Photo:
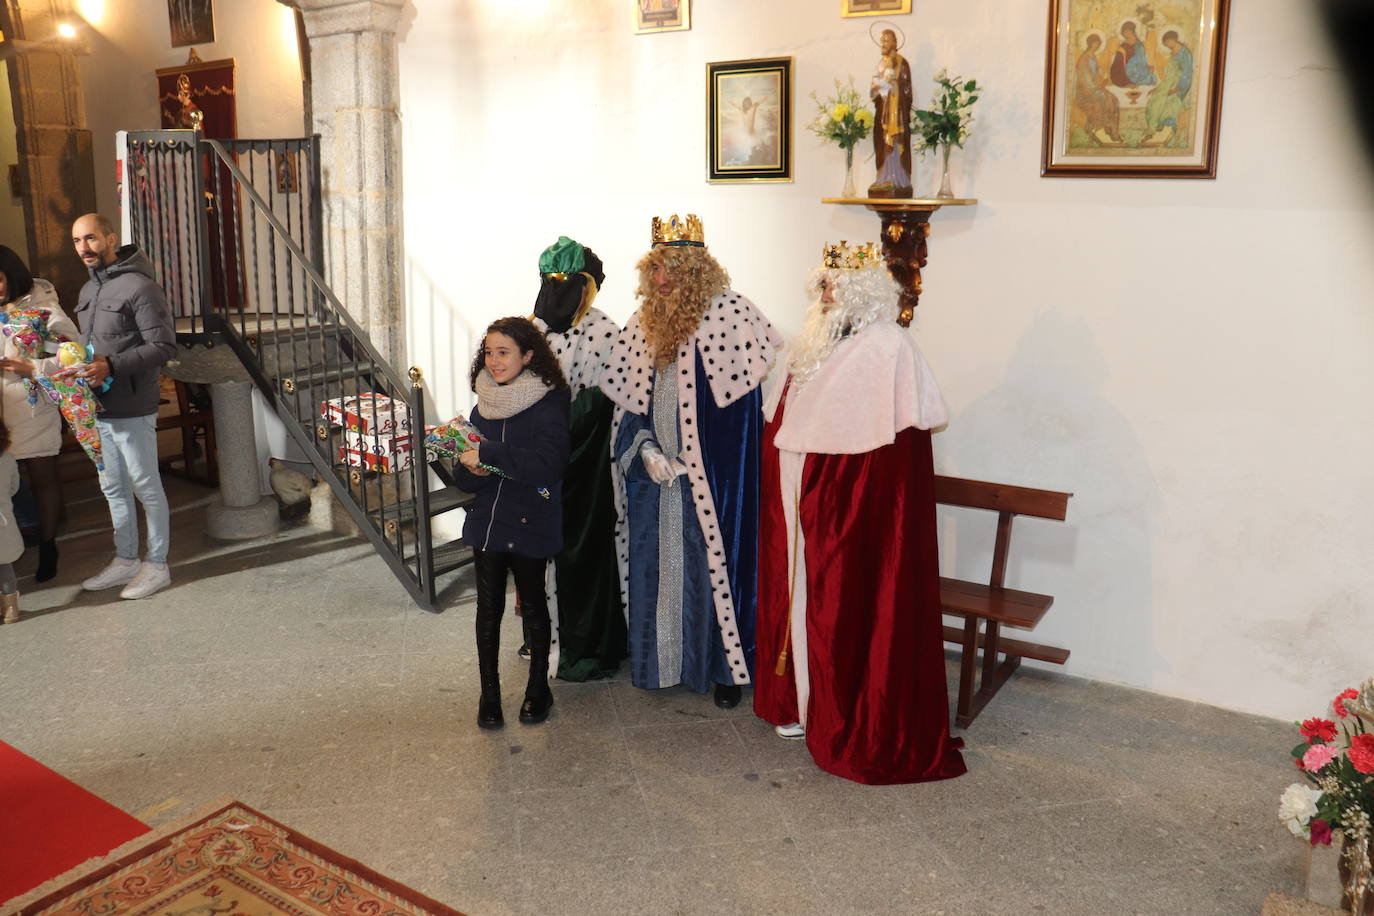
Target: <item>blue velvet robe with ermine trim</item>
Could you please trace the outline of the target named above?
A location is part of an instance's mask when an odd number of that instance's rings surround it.
[[[780,342],[771,326],[746,298],[729,291],[713,300],[695,335],[680,348],[677,361],[656,372],[636,318],[631,318],[608,359],[602,387],[618,407],[612,454],[618,488],[618,551],[628,620],[632,681],[640,687],[662,687],[680,683],[703,693],[714,683],[748,684],[752,679],[754,615],[757,587],[757,506],[762,424],[760,387]],[[655,484],[648,475],[639,454],[646,441],[659,446],[669,458],[677,458],[688,471],[668,484]]]

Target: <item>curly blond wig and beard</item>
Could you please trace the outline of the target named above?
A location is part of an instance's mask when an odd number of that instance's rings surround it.
[[[675,360],[678,348],[694,334],[712,299],[728,290],[730,282],[728,274],[704,247],[693,246],[664,246],[649,251],[637,265],[639,280],[635,295],[643,301],[637,312],[656,367],[664,366]],[[661,262],[675,285],[673,290],[667,297],[660,294],[651,277],[654,266]]]
[[[816,268],[809,275],[805,286],[811,302],[802,331],[789,346],[786,358],[789,372],[795,385],[804,384],[816,375],[827,358],[844,337],[856,334],[866,327],[880,321],[896,319],[899,311],[900,288],[883,264],[877,263],[863,269]],[[820,303],[823,279],[832,282],[836,302],[831,306]]]

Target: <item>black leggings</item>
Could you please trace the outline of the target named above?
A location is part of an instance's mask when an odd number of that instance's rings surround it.
[[[528,619],[548,618],[545,579],[547,559],[527,557],[511,553],[474,549],[474,562],[477,590],[477,615],[492,620],[498,628],[504,615],[507,577],[508,570],[513,576],[523,615]]]
[[[63,508],[63,492],[58,470],[58,455],[20,459],[28,476],[32,493],[37,506],[39,518],[39,541],[49,541],[55,539]]]

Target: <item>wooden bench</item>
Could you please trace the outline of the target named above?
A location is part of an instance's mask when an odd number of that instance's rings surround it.
[[[1009,588],[1004,585],[1013,519],[1019,515],[1064,521],[1071,494],[941,476],[935,476],[936,502],[945,505],[994,511],[999,515],[988,584],[941,577],[941,602],[943,614],[964,618],[964,627],[944,625],[944,640],[962,646],[956,724],[963,729],[972,723],[1025,657],[1056,664],[1065,664],[1070,654],[1069,650],[1003,637],[1003,625],[1032,631],[1053,603],[1053,597]],[[975,688],[977,652],[982,649],[981,675]]]

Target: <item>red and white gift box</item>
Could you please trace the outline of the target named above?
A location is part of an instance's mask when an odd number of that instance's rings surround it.
[[[408,450],[392,454],[381,454],[372,451],[353,449],[341,444],[338,448],[338,458],[340,462],[349,466],[384,473],[393,473],[413,468],[413,453]]]
[[[391,433],[409,433],[411,426],[408,406],[387,396],[373,393],[324,400],[321,404],[321,416],[332,425],[344,427],[351,431],[368,435],[377,435]]]
[[[353,467],[388,473],[410,469],[413,465],[413,437],[408,433],[369,435],[348,429],[343,432],[343,444],[338,447],[339,461]]]

